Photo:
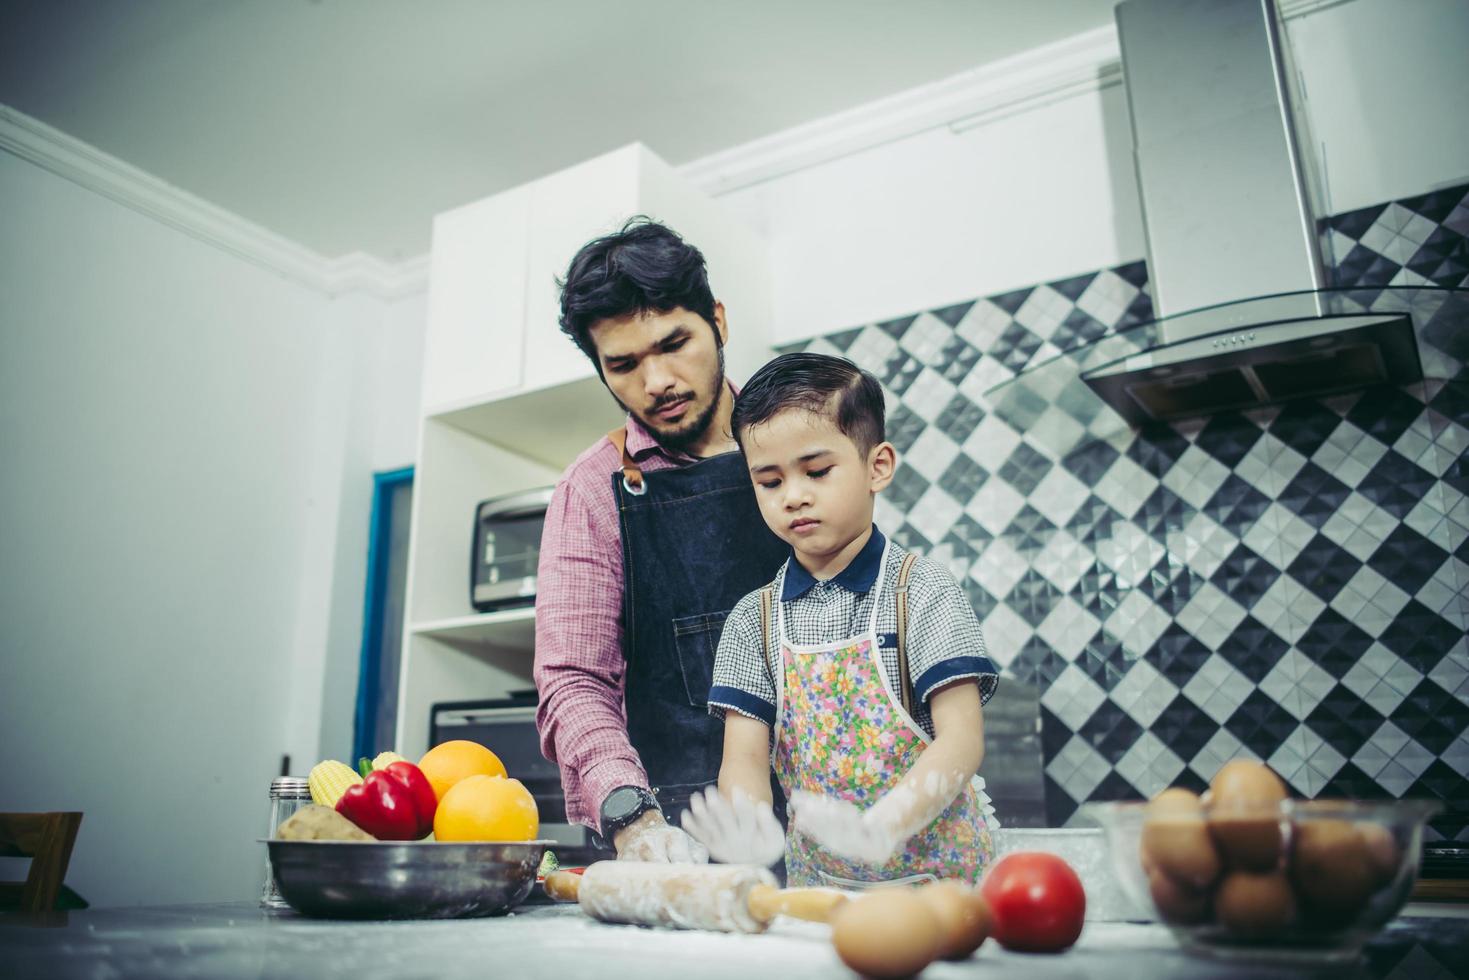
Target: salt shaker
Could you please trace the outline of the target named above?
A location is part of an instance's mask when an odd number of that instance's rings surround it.
[[[280,824],[301,808],[311,805],[312,800],[307,779],[298,777],[279,777],[272,780],[269,791],[270,803],[270,821],[266,838],[276,838]],[[267,851],[265,882],[260,904],[263,909],[285,909],[291,906],[280,896]]]

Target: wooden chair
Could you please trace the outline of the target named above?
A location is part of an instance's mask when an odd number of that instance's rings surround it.
[[[47,913],[55,909],[82,816],[81,812],[50,812],[46,813],[0,813],[0,856],[32,858],[26,882],[0,882],[0,910],[18,910],[27,913]]]

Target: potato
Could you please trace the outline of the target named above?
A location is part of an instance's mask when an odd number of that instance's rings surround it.
[[[371,841],[375,839],[332,808],[313,804],[297,811],[278,827],[276,837],[285,840],[324,840]]]

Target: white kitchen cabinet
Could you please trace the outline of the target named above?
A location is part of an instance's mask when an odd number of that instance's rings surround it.
[[[470,553],[475,506],[484,499],[552,484],[576,455],[622,421],[622,414],[587,359],[558,329],[559,297],[556,283],[578,247],[642,213],[666,223],[704,251],[716,297],[725,303],[732,327],[726,363],[739,379],[769,357],[769,276],[764,243],[721,205],[693,187],[646,148],[637,143],[435,218],[430,286],[399,692],[397,746],[412,759],[427,749],[430,707],[435,702],[497,697],[531,685],[534,615],[530,608],[476,614],[469,600]]]
[[[531,194],[527,188],[520,188],[438,215],[434,222],[422,388],[439,406],[472,403],[492,394],[520,388],[522,379],[527,254],[526,250]]]

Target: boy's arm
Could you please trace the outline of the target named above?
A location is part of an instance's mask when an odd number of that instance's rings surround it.
[[[936,737],[904,777],[866,812],[863,818],[897,846],[930,825],[950,804],[978,771],[984,755],[983,722],[979,688],[971,679],[948,684],[931,695],[930,704]]]
[[[711,857],[721,862],[769,865],[778,860],[784,849],[784,834],[772,811],[769,778],[769,748],[770,726],[761,721],[730,711],[726,716],[724,750],[718,789],[710,788],[690,798],[690,810],[684,812],[681,821],[683,828],[707,848]]]
[[[734,800],[736,792],[742,792],[753,801],[769,806],[773,803],[769,780],[770,760],[769,740],[771,728],[763,722],[735,712],[728,712],[726,716],[723,754],[718,783],[720,793],[727,799]]]
[[[793,812],[792,827],[836,853],[870,863],[884,863],[915,834],[924,830],[944,811],[976,773],[984,755],[980,690],[972,679],[962,679],[937,690],[929,697],[936,736],[901,780],[865,811],[846,801],[796,790],[788,804]]]

